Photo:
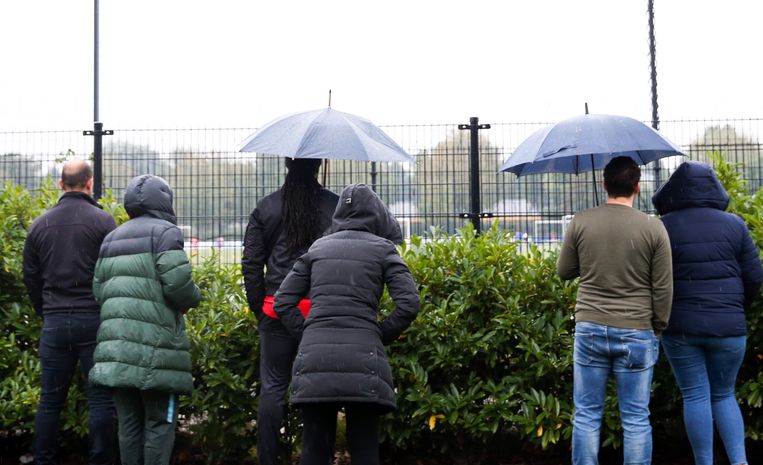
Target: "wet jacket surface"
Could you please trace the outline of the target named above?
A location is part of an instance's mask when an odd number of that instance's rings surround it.
[[[182,233],[177,226],[172,204],[172,192],[164,180],[155,176],[144,175],[134,179],[128,184],[125,199],[125,207],[131,219],[111,233],[104,240],[96,266],[93,287],[95,296],[101,304],[101,320],[94,357],[95,365],[90,373],[90,381],[95,384],[112,387],[152,390],[185,394],[192,392],[191,359],[182,311],[199,304],[200,292],[192,281],[190,264],[184,251]]]
[[[261,322],[263,316],[262,308],[264,296],[274,294],[298,257],[305,253],[308,247],[295,252],[289,250],[282,222],[282,191],[279,190],[261,199],[250,215],[244,238],[244,247],[242,257],[242,270],[248,302],[251,309]],[[339,197],[334,193],[326,189],[320,189],[320,217],[323,221],[322,230],[327,229],[331,224],[331,219]]]
[[[729,203],[729,197],[709,165],[690,161],[682,164],[651,199],[669,234],[672,251],[674,284],[673,306],[667,334],[688,334],[706,336],[738,336],[746,334],[745,309],[758,294],[763,278],[763,271],[757,249],[743,220],[736,215],[724,211]]]
[[[103,210],[90,195],[82,192],[67,192],[61,197],[56,205],[34,220],[29,230],[25,244],[23,268],[25,284],[34,307],[38,314],[75,311],[80,312],[99,312],[99,307],[92,293],[93,273],[99,250],[105,236],[117,227],[113,216]]]
[[[411,274],[389,237],[398,238],[399,226],[382,201],[366,185],[352,185],[343,191],[333,219],[331,234],[316,241],[305,255],[299,258],[283,282],[275,297],[275,310],[287,330],[301,340],[293,370],[291,404],[298,405],[316,403],[340,403],[357,402],[377,405],[382,412],[396,407],[392,374],[384,346],[394,341],[411,323],[419,311],[419,295]],[[386,285],[396,306],[395,310],[382,321],[378,321],[379,301]],[[312,309],[306,321],[296,307],[298,300],[306,295],[312,300]]]

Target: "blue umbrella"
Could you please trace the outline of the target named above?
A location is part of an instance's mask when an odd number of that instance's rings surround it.
[[[683,155],[678,147],[652,128],[634,119],[625,116],[588,114],[564,120],[538,130],[521,143],[498,171],[512,172],[518,176],[536,173],[578,173],[604,168],[611,159],[618,156],[628,156],[641,165],[669,156]]]
[[[297,158],[403,162],[413,162],[414,158],[385,133],[371,122],[361,117],[335,110],[329,107],[323,109],[286,115],[273,120],[248,137],[240,146],[239,152],[255,152]]]
[[[652,128],[634,119],[626,116],[585,114],[581,116],[570,118],[538,130],[521,143],[498,171],[503,172],[511,172],[519,176],[536,173],[577,173],[593,171],[594,192],[598,203],[598,194],[596,190],[595,170],[604,168],[611,159],[620,156],[628,156],[641,165],[669,156],[683,155],[678,147]]]

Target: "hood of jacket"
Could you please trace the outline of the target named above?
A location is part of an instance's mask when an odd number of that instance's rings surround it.
[[[727,208],[730,200],[729,196],[719,181],[713,169],[707,164],[695,161],[686,161],[680,165],[667,181],[652,197],[652,202],[658,213],[662,215],[681,209],[702,207],[723,210]]]
[[[369,232],[398,244],[402,243],[402,238],[398,222],[375,192],[365,184],[353,184],[346,187],[342,192],[333,217],[330,233],[346,230],[356,230]]]
[[[126,211],[131,218],[147,215],[168,221],[173,224],[177,224],[176,216],[172,206],[173,194],[172,190],[169,185],[163,178],[148,174],[144,174],[134,178],[127,184],[124,203]]]

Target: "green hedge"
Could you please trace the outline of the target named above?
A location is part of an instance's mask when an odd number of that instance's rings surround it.
[[[572,393],[572,316],[577,283],[561,282],[555,272],[556,253],[532,247],[526,250],[496,226],[477,236],[469,226],[452,236],[434,232],[423,238],[417,237],[400,250],[419,284],[422,298],[422,313],[403,337],[388,348],[397,386],[399,410],[384,418],[383,433],[385,457],[447,457],[446,463],[477,463],[516,453],[521,448],[553,448],[566,455],[571,431]],[[195,454],[183,461],[204,460],[210,463],[251,461],[256,455],[255,444],[259,349],[255,318],[246,305],[239,265],[221,265],[214,255],[194,268],[194,276],[203,293],[202,304],[187,315],[187,329],[193,345],[195,392],[181,401],[179,453]],[[26,229],[33,218],[55,201],[56,194],[51,184],[34,195],[8,184],[0,194],[0,264],[0,326],[0,433],[17,435],[28,441],[39,392],[39,366],[37,348],[40,321],[32,311],[21,283],[21,252]],[[749,314],[750,329],[747,358],[741,372],[739,396],[750,440],[763,439],[761,407],[763,391],[763,305],[759,302]],[[662,357],[655,372],[652,401],[654,437],[664,444],[685,443],[680,398],[668,365]],[[747,194],[735,167],[718,158],[716,170],[733,199],[731,208],[747,221],[759,247],[763,248],[763,193]],[[75,386],[63,419],[64,434],[83,435],[86,430],[86,405],[80,389]],[[611,384],[602,437],[607,448],[619,448],[621,435],[614,388]],[[294,453],[299,452],[299,417],[291,413],[283,439]],[[111,198],[108,209],[124,221],[124,213]],[[392,302],[385,294],[383,312],[392,310]]]
[[[503,231],[494,227],[478,237],[470,227],[453,236],[435,234],[426,241],[416,238],[401,251],[421,289],[422,307],[421,314],[404,336],[389,349],[398,387],[399,409],[385,424],[385,439],[395,449],[430,449],[434,453],[452,456],[464,451],[474,459],[489,448],[481,447],[489,443],[499,444],[512,435],[544,446],[570,436],[571,394],[571,334],[573,323],[570,317],[576,288],[556,277],[555,255],[533,247],[525,252]]]

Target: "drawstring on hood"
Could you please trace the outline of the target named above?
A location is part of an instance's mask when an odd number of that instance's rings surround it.
[[[172,206],[173,194],[172,190],[169,185],[163,178],[149,174],[144,174],[134,178],[127,184],[124,202],[126,211],[131,219],[144,215],[148,215],[168,221],[173,224],[177,224],[176,216]]]
[[[364,184],[353,184],[346,187],[342,192],[334,214],[330,233],[346,230],[355,230],[366,231],[391,241],[397,244],[402,244],[402,236],[398,222],[375,192]]]
[[[729,196],[721,184],[712,168],[707,164],[695,161],[686,161],[680,165],[667,181],[652,197],[652,203],[660,215],[664,215],[674,211],[689,208],[698,208],[702,207],[723,210],[727,208],[730,200]]]

